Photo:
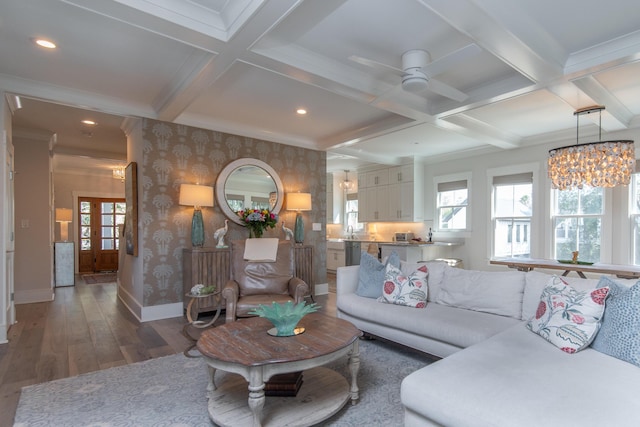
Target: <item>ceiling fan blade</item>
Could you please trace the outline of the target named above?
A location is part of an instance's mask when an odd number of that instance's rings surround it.
[[[366,58],[355,55],[352,55],[347,58],[354,62],[367,66],[374,68],[392,72],[399,75],[403,75],[403,70],[397,68],[386,64],[382,63]]]
[[[471,44],[431,62],[421,69],[429,76],[435,76],[453,67],[466,59],[481,53],[481,48],[475,44]]]
[[[468,97],[468,95],[446,84],[435,79],[430,79],[428,85],[428,90],[456,101],[461,102],[465,101]]]

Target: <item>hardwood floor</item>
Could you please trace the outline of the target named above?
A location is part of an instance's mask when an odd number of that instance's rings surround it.
[[[139,323],[117,299],[115,284],[85,284],[79,276],[74,287],[55,288],[55,300],[51,302],[17,305],[16,310],[17,323],[10,328],[8,335],[9,343],[0,345],[0,426],[12,425],[22,386],[30,385],[182,352],[190,346],[190,342],[181,332],[187,320],[182,317]],[[315,302],[322,307],[320,311],[335,316],[335,292],[328,295],[315,297]],[[218,321],[224,321],[222,315]]]

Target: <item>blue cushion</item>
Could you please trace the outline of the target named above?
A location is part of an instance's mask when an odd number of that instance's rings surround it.
[[[598,287],[609,286],[610,289],[600,330],[591,345],[592,348],[600,352],[636,365],[640,367],[640,281],[629,288],[606,277],[601,277]]]
[[[366,252],[362,252],[360,261],[359,278],[356,294],[363,297],[374,298],[382,297],[383,286],[385,278],[386,265],[390,264],[399,269],[400,263],[399,255],[394,251],[387,258],[386,263],[382,264],[374,257]]]

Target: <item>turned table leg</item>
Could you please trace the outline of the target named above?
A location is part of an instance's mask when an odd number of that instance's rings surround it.
[[[353,344],[352,350],[349,357],[349,367],[351,375],[351,383],[350,392],[352,406],[356,404],[359,398],[359,389],[357,383],[357,376],[359,369],[360,364],[359,351],[359,341],[356,339]]]
[[[261,426],[262,413],[265,401],[265,391],[264,393],[265,384],[263,379],[261,370],[254,370],[250,372],[250,377],[248,389],[249,391],[248,405],[253,415],[254,420],[253,425],[257,427]]]

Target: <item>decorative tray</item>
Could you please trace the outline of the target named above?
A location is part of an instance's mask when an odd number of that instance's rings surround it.
[[[560,263],[565,264],[587,265],[592,265],[595,263],[591,262],[580,261],[566,260],[556,260]]]

